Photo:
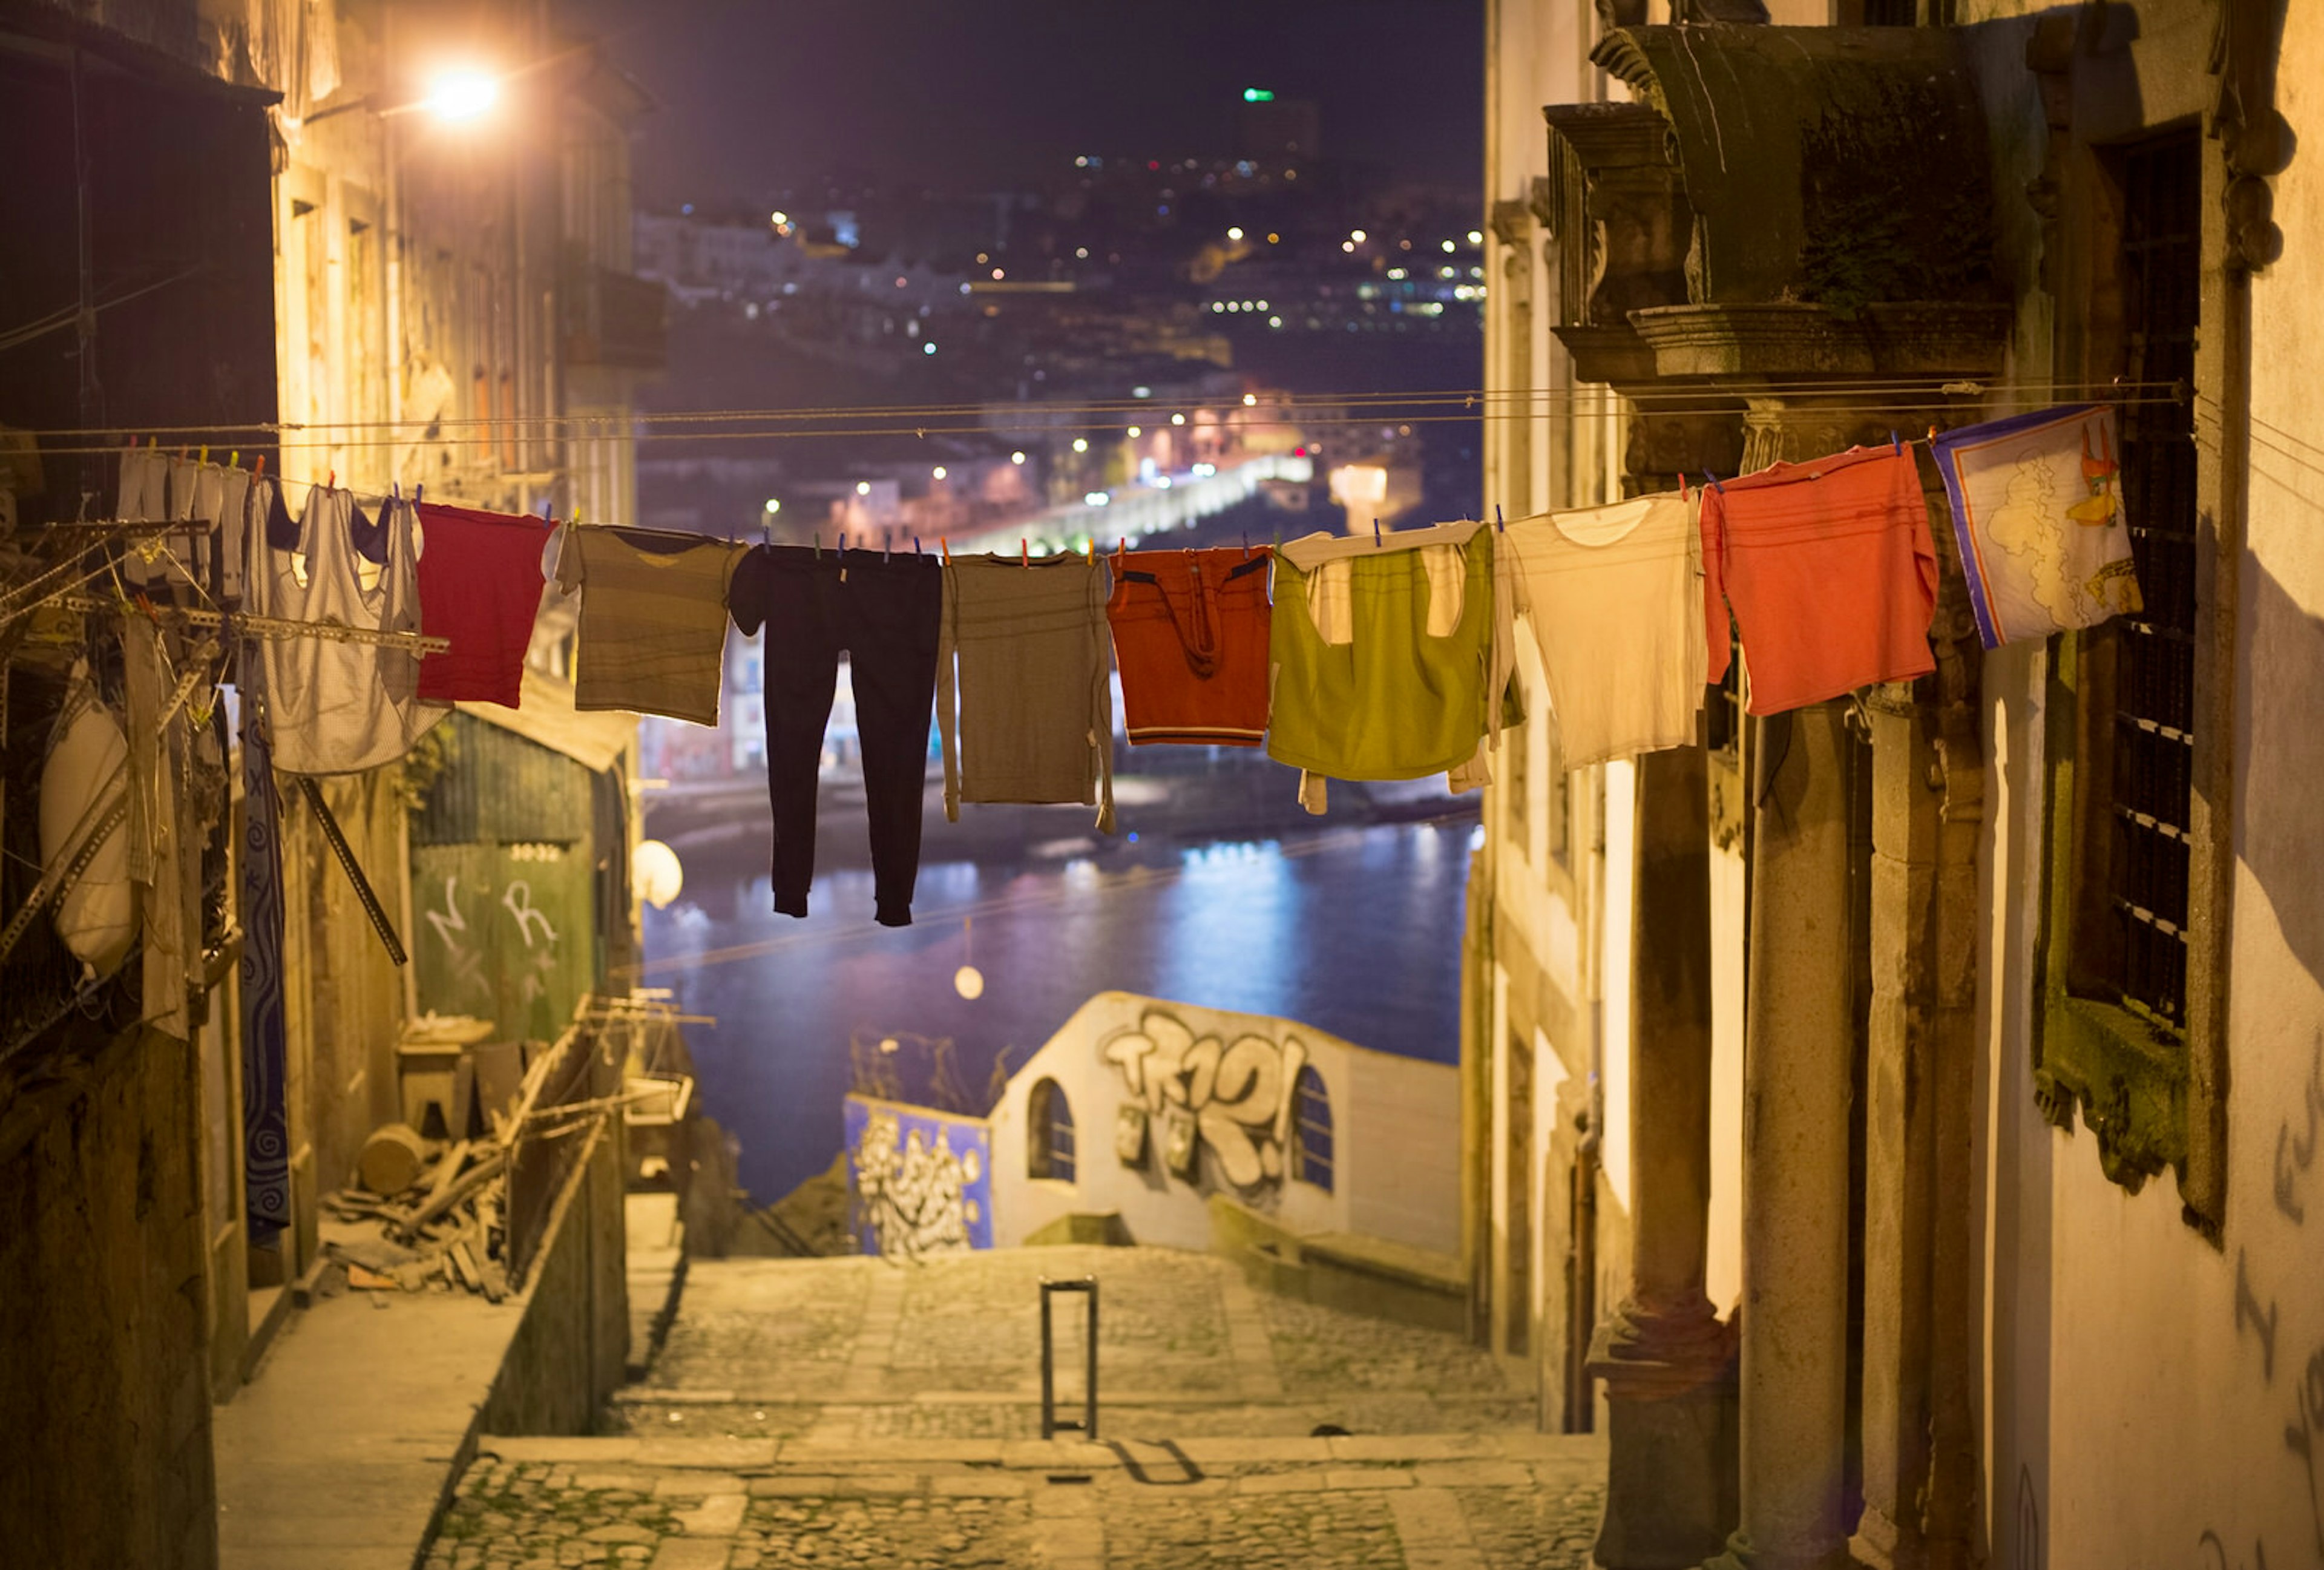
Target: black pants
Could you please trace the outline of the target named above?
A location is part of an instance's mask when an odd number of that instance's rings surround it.
[[[941,568],[936,557],[898,554],[885,559],[878,550],[816,551],[807,548],[761,546],[739,564],[728,596],[735,621],[748,633],[765,624],[764,676],[769,790],[773,818],[772,883],[776,912],[805,917],[814,870],[818,771],[841,651],[850,654],[868,817],[877,922],[890,927],[908,926],[921,840],[921,818],[941,618]]]

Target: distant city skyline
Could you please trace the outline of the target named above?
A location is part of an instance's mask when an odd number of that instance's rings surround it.
[[[1058,0],[859,0],[844,6],[773,0],[578,0],[569,14],[611,40],[610,58],[660,102],[641,125],[636,156],[639,200],[649,207],[747,197],[835,175],[852,180],[957,189],[1033,183],[1082,152],[1211,158],[1232,153],[1235,113],[1246,87],[1317,102],[1327,156],[1381,167],[1390,177],[1473,189],[1482,162],[1482,0],[1180,0],[1169,6],[1058,4]]]

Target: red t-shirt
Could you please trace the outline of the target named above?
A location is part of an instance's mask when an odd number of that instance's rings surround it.
[[[544,587],[542,559],[551,525],[540,519],[424,503],[418,506],[423,543],[416,571],[423,634],[448,638],[449,651],[422,658],[418,687],[419,697],[435,702],[487,701],[516,708],[520,702],[522,667]]]
[[[1721,680],[1730,661],[1729,608],[1748,652],[1750,714],[1767,716],[1835,697],[1865,685],[1918,677],[1935,670],[1927,637],[1935,603],[1938,568],[1915,460],[1910,449],[1858,448],[1803,464],[1783,463],[1705,491],[1701,510],[1708,641],[1708,680]]]

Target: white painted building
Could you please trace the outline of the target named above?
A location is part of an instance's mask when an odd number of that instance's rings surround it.
[[[990,1119],[995,1245],[1015,1245],[1066,1216],[1117,1214],[1132,1241],[1201,1250],[1212,1246],[1211,1196],[1223,1196],[1296,1235],[1350,1234],[1449,1256],[1458,1244],[1459,1117],[1453,1068],[1372,1050],[1293,1021],[1109,991],[1086,1002],[1011,1077]]]

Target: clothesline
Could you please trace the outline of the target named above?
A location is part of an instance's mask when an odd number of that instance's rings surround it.
[[[1315,411],[1504,404],[1599,404],[1616,413],[1638,401],[1600,383],[1563,388],[1508,389],[1430,389],[1395,392],[1296,393],[1248,405],[1231,401],[1233,396],[1038,402],[990,402],[915,405],[809,405],[609,414],[587,412],[444,417],[431,420],[317,421],[267,420],[144,428],[134,433],[120,427],[47,428],[22,433],[36,438],[104,438],[108,451],[131,437],[182,437],[189,447],[201,438],[298,432],[526,429],[874,419],[903,420],[976,416],[1047,420],[1065,416],[1158,414],[1165,420],[1176,406],[1218,403],[1230,418],[1249,420],[1259,412]],[[1792,390],[1803,396],[1935,394],[1947,397],[2036,396],[2048,402],[2066,394],[2119,402],[2126,392],[2176,394],[2141,402],[2182,402],[2188,391],[2181,382],[2021,382],[1994,384],[1971,380],[1931,378],[1916,381],[1881,380],[1802,382]],[[1650,413],[1732,412],[1739,391],[1711,410],[1695,411],[1654,406]],[[1701,397],[1711,390],[1690,389],[1673,396]]]
[[[900,416],[895,424],[834,429],[761,429],[669,432],[624,429],[572,435],[573,440],[624,443],[734,442],[947,436],[991,438],[997,432],[987,423],[942,425],[914,423]],[[1242,421],[1245,426],[1273,425],[1301,430],[1370,428],[1386,424],[1421,425],[1539,419],[1537,410],[1450,413],[1287,418],[1257,417]],[[474,435],[279,442],[280,451],[327,451],[456,447],[478,441]],[[1595,411],[1615,420],[1736,415],[1734,401],[1711,405]],[[1920,402],[1818,406],[1809,411],[1823,417],[1909,417],[1926,413],[1929,403]],[[1979,404],[1985,411],[2035,409],[2051,405],[2051,396],[1983,399]],[[1111,432],[1120,428],[1119,420],[1073,424],[1043,423],[1042,429],[1052,435]],[[121,450],[117,444],[42,448],[44,457],[103,456]],[[2107,399],[2117,407],[2181,404],[2179,397]]]

